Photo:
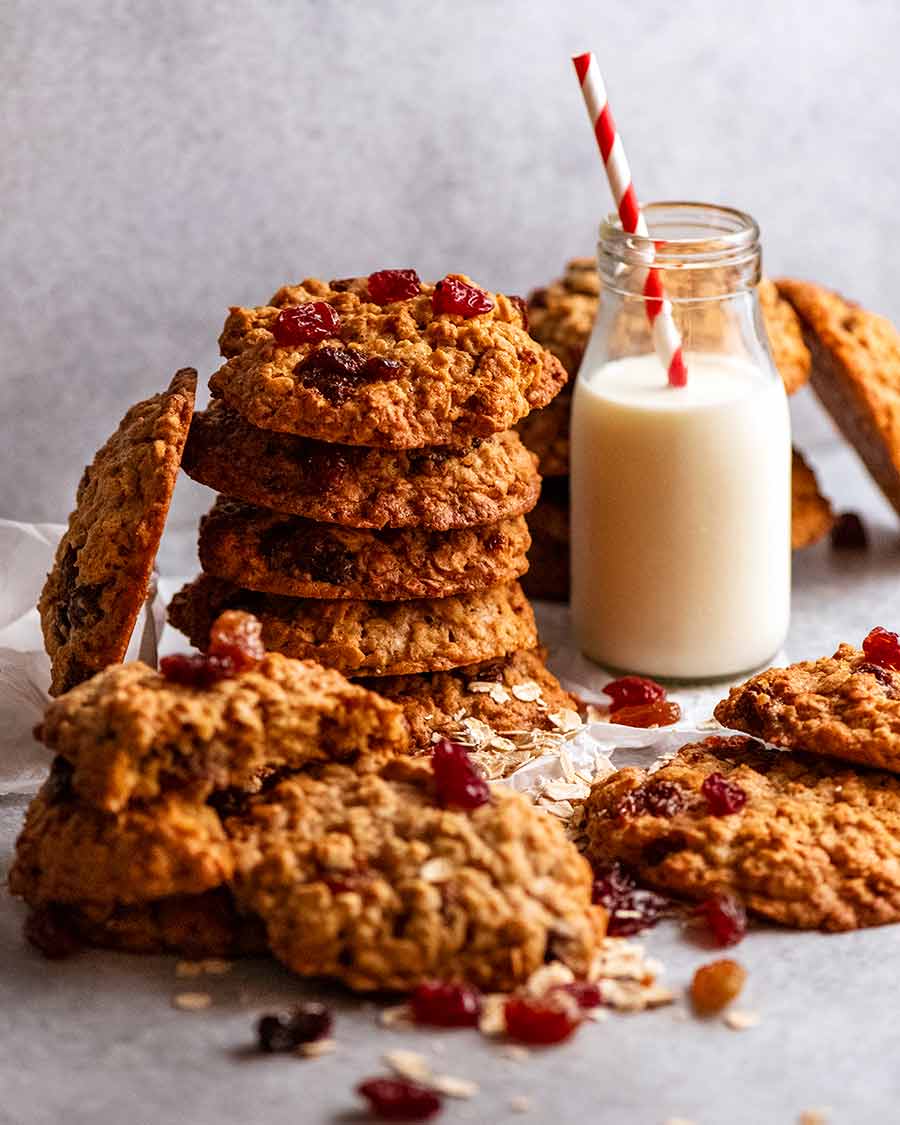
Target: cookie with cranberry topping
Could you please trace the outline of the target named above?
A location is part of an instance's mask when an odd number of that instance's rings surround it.
[[[845,437],[855,447],[871,475],[893,507],[900,513],[900,333],[887,319],[862,308],[831,291],[812,283],[785,279],[778,282],[779,291],[792,305],[802,321],[807,343],[813,354],[812,387]]]
[[[900,771],[900,673],[872,662],[865,652],[842,643],[832,657],[797,663],[784,668],[772,668],[731,689],[728,697],[717,705],[714,715],[724,726],[750,734],[779,746],[839,758],[874,767]]]
[[[563,960],[577,975],[585,975],[603,933],[604,911],[591,905],[591,871],[557,822],[523,796],[505,788],[492,788],[490,800],[469,812],[441,806],[429,760],[399,759],[378,773],[363,776],[348,768],[332,766],[291,777],[251,802],[247,811],[226,821],[236,852],[235,894],[240,904],[263,920],[272,952],[292,970],[304,976],[333,976],[356,990],[409,989],[428,979],[463,980],[489,990],[511,990],[549,959]]]
[[[193,410],[197,372],[187,368],[175,374],[168,390],[130,408],[115,433],[98,452],[79,482],[76,501],[38,603],[46,650],[51,660],[51,694],[59,695],[106,666],[122,660],[144,601],[173,491]]]
[[[812,545],[826,537],[834,526],[835,518],[830,502],[821,494],[815,473],[795,448],[792,459],[791,498],[791,537],[792,549],[799,550]]]
[[[578,716],[579,701],[565,689],[545,665],[545,652],[538,648],[515,653],[501,661],[492,661],[441,672],[409,676],[386,677],[362,682],[401,707],[412,732],[412,743],[420,749],[430,749],[437,734],[451,736],[460,732],[462,722],[470,718],[487,725],[497,733],[561,730],[567,720]]]
[[[778,923],[805,929],[845,930],[900,921],[900,780],[889,773],[837,765],[809,754],[772,751],[749,737],[713,738],[687,746],[655,773],[629,767],[596,784],[584,807],[589,859],[601,865],[617,860],[633,870],[649,886],[702,901],[726,889],[737,894],[751,911]],[[725,790],[742,799],[723,803],[716,797]]]
[[[380,450],[358,446],[336,445],[255,428],[216,399],[205,412],[194,415],[182,465],[190,476],[219,492],[260,507],[354,528],[387,528],[416,527],[439,531],[489,524],[528,512],[537,501],[541,485],[533,457],[512,430],[484,439],[476,439],[459,448],[441,446],[412,450]]]
[[[70,763],[72,789],[81,799],[110,812],[122,811],[130,800],[156,798],[172,786],[189,786],[203,794],[227,788],[254,789],[273,769],[301,767],[313,761],[365,759],[366,764],[406,750],[409,735],[398,707],[351,683],[336,671],[271,652],[254,668],[199,689],[172,682],[162,674],[139,662],[113,666],[50,704],[36,733],[42,742]]]
[[[437,671],[503,657],[520,649],[532,648],[538,643],[533,611],[518,583],[503,584],[489,590],[456,597],[390,602],[345,599],[326,601],[255,593],[204,574],[178,592],[169,607],[169,621],[201,649],[207,646],[212,623],[224,609],[243,609],[260,619],[266,648],[304,659],[313,659],[351,676],[385,676]]]
[[[221,496],[200,525],[199,554],[204,572],[260,592],[310,598],[360,598],[386,601],[442,597],[483,590],[517,578],[527,569],[526,555],[530,540],[524,516],[485,526],[439,532],[415,528],[374,530],[349,528],[256,508]]]
[[[533,340],[526,330],[524,307],[519,300],[482,291],[461,275],[453,275],[437,285],[423,284],[414,296],[382,305],[373,300],[366,277],[327,284],[314,278],[278,291],[269,305],[254,309],[233,308],[219,342],[228,360],[210,379],[211,392],[255,426],[331,442],[396,449],[451,444],[467,437],[486,437],[507,429],[530,411],[548,404],[567,379],[558,360]],[[316,303],[329,309],[327,336],[315,333],[300,341],[281,327],[291,310]]]
[[[15,859],[9,875],[10,891],[35,906],[46,903],[134,904],[177,894],[197,894],[222,885],[233,871],[232,849],[217,813],[190,792],[168,792],[148,802],[135,802],[117,812],[102,811],[77,798],[73,791],[61,792],[58,776],[52,776],[32,801],[16,846]]]

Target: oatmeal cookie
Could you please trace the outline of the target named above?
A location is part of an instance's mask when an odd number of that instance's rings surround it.
[[[112,666],[50,705],[36,733],[46,746],[71,763],[73,789],[80,798],[106,811],[121,811],[130,800],[152,798],[177,785],[191,785],[206,794],[216,789],[257,787],[260,779],[278,768],[298,768],[315,761],[381,758],[407,750],[407,732],[399,708],[347,681],[336,671],[270,652],[255,668],[200,689],[175,683],[140,662]]]
[[[217,813],[191,793],[170,792],[150,802],[137,802],[116,813],[101,811],[74,797],[60,781],[56,770],[32,801],[16,846],[15,860],[9,874],[10,891],[35,906],[46,903],[133,904],[177,894],[197,894],[218,887],[230,878],[233,869],[232,850]]]
[[[808,751],[884,769],[900,771],[900,674],[871,663],[863,651],[842,643],[832,657],[798,663],[785,668],[771,668],[730,691],[728,698],[716,705],[715,717],[725,726],[753,735],[784,748]]]
[[[634,869],[649,886],[702,900],[723,888],[736,892],[751,910],[782,925],[837,931],[900,921],[900,780],[888,773],[837,766],[807,754],[773,751],[750,738],[713,738],[685,747],[656,773],[628,767],[595,785],[585,807],[589,858],[601,864],[615,859]],[[714,774],[740,787],[747,800],[741,809],[726,815],[713,815],[702,785]]]
[[[828,535],[835,521],[830,502],[820,493],[816,476],[799,452],[795,448],[792,461],[791,537],[793,550],[803,549],[814,544]]]
[[[535,290],[529,298],[528,309],[531,335],[559,358],[570,377],[574,378],[580,365],[583,352],[592,329],[600,298],[600,283],[595,261],[591,258],[578,258],[568,262],[564,277],[551,283],[547,288]]]
[[[783,380],[787,394],[793,396],[810,378],[812,363],[811,355],[805,343],[801,323],[790,303],[782,297],[774,282],[764,277],[759,282],[758,295],[764,323],[775,364]]]
[[[505,584],[483,592],[456,597],[395,602],[347,600],[326,601],[259,594],[203,574],[176,594],[169,608],[169,621],[200,648],[205,648],[212,623],[224,609],[242,609],[255,615],[261,621],[266,648],[303,659],[312,659],[352,676],[382,676],[438,671],[500,657],[538,644],[533,612],[518,583]]]
[[[415,528],[359,530],[259,509],[221,496],[200,525],[199,554],[204,572],[260,592],[321,599],[360,598],[387,601],[442,597],[484,590],[516,578],[527,569],[526,553],[531,542],[524,517],[520,516],[483,527],[436,532]]]
[[[896,511],[900,514],[900,336],[888,319],[870,312],[815,284],[792,280],[779,280],[779,292],[790,301],[802,320],[808,344],[813,354],[812,387],[845,437],[856,449],[872,476]]]
[[[518,433],[525,447],[537,456],[539,473],[546,478],[566,477],[570,470],[570,418],[573,391],[567,387],[547,406],[528,415],[517,426]]]
[[[175,375],[167,391],[133,406],[84,472],[77,490],[76,506],[70,517],[38,604],[46,650],[51,659],[51,694],[59,695],[104,667],[122,660],[147,593],[152,568],[166,518],[192,414],[197,372],[186,368]]]
[[[239,902],[263,919],[273,954],[302,976],[334,976],[356,990],[409,989],[428,978],[464,980],[490,990],[510,990],[551,957],[564,961],[577,973],[585,974],[603,931],[603,911],[591,905],[591,872],[556,820],[534,807],[524,796],[502,788],[493,789],[491,802],[468,813],[436,805],[430,762],[408,758],[367,777],[336,766],[287,779],[263,797],[253,799],[247,814],[227,821],[238,859],[235,892]]]
[[[373,302],[366,277],[328,284],[313,278],[278,291],[270,305],[254,309],[232,309],[219,342],[228,360],[210,380],[211,391],[255,426],[334,442],[388,448],[411,448],[454,443],[467,436],[486,437],[509,428],[529,411],[546,405],[566,382],[566,374],[556,357],[536,343],[525,329],[524,305],[501,294],[485,294],[491,305],[488,311],[465,317],[452,313],[435,313],[432,301],[436,286],[424,283],[416,296],[384,305]],[[310,343],[279,345],[273,332],[280,310],[314,302],[324,302],[337,322],[332,335]],[[444,281],[472,283],[460,274]]]
[[[566,710],[578,713],[579,703],[546,667],[544,654],[539,648],[515,653],[506,659],[429,674],[380,678],[365,682],[368,687],[399,705],[403,710],[412,733],[413,744],[420,749],[430,748],[435,733],[449,735],[458,732],[462,719],[471,718],[488,725],[497,733],[560,729],[549,717]]]
[[[540,501],[528,518],[529,529],[532,541],[528,556],[529,569],[522,579],[523,588],[529,598],[568,602],[570,592],[570,518],[568,478],[546,480],[543,486]]]
[[[534,459],[514,432],[508,431],[486,439],[476,439],[460,449],[444,446],[410,450],[379,450],[358,446],[336,445],[252,427],[220,401],[213,401],[206,412],[194,416],[182,464],[188,475],[219,492],[254,505],[323,522],[372,529],[414,527],[437,531],[484,525],[524,514],[534,506],[541,489]]]

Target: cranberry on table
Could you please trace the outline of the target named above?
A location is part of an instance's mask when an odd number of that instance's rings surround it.
[[[736,813],[744,807],[747,801],[747,794],[741,786],[733,782],[728,781],[722,774],[715,772],[707,777],[702,784],[701,791],[707,802],[710,812],[716,816],[724,816]]]
[[[465,985],[439,981],[426,981],[417,987],[410,997],[410,1005],[416,1022],[420,1024],[447,1027],[477,1026],[481,1010],[481,998],[478,991]]]
[[[453,314],[468,318],[489,312],[494,308],[494,302],[485,292],[454,277],[447,277],[436,284],[432,299],[434,315]]]
[[[369,294],[374,302],[382,305],[417,296],[421,290],[421,282],[415,270],[409,269],[387,269],[371,273],[368,278]]]
[[[330,1012],[326,1006],[317,1002],[306,1002],[288,1013],[268,1014],[261,1017],[257,1024],[257,1033],[260,1050],[267,1053],[291,1052],[304,1044],[316,1041],[325,1037],[331,1032],[333,1020]]]
[[[504,1010],[507,1034],[511,1038],[523,1044],[542,1046],[552,1045],[568,1039],[578,1027],[582,1018],[578,1004],[562,1004],[551,993],[546,997],[511,996],[506,1002]]]
[[[466,747],[441,738],[434,746],[432,758],[437,798],[443,806],[471,810],[479,807],[490,800],[490,787],[487,781],[480,775],[471,761]]]
[[[602,991],[598,984],[585,981],[576,981],[556,987],[555,991],[564,992],[573,998],[582,1010],[591,1010],[601,1006],[603,1002]]]
[[[341,324],[338,314],[328,302],[314,301],[282,309],[271,328],[277,345],[288,347],[306,343],[314,343],[339,335]]]
[[[848,550],[865,550],[868,546],[868,534],[861,518],[857,513],[849,511],[840,514],[832,528],[830,536],[832,548],[837,551]]]
[[[897,633],[888,631],[882,627],[876,627],[868,634],[863,642],[863,650],[867,658],[871,663],[889,669],[900,670],[900,638]]]
[[[637,728],[648,728],[656,726],[668,726],[678,722],[681,716],[681,707],[676,703],[661,700],[639,705],[611,709],[609,720],[614,723]]]
[[[716,945],[724,947],[736,944],[744,938],[747,928],[747,915],[743,904],[738,897],[728,892],[721,892],[704,901],[698,908],[697,914],[704,921]]]
[[[387,1077],[367,1079],[357,1087],[357,1092],[368,1101],[372,1113],[380,1119],[388,1121],[422,1121],[430,1119],[439,1113],[442,1107],[442,1101],[436,1092],[418,1084],[404,1080]]]
[[[632,675],[613,680],[601,690],[611,698],[611,709],[636,706],[664,700],[666,696],[666,690],[663,686],[649,678]]]

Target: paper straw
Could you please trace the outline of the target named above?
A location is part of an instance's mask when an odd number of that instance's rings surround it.
[[[623,230],[648,239],[648,250],[655,256],[655,249],[636,195],[626,154],[609,106],[605,86],[595,57],[589,52],[572,58]],[[681,336],[674,322],[671,302],[665,297],[658,269],[649,268],[643,291],[655,349],[666,372],[670,387],[684,387],[687,381],[687,371],[683,355]]]

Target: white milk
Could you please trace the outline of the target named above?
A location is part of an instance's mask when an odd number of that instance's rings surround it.
[[[790,423],[782,381],[736,357],[688,353],[688,386],[670,389],[657,357],[648,355],[613,361],[595,371],[583,369],[577,381],[572,418],[572,615],[577,641],[585,655],[613,668],[662,677],[695,679],[728,676],[761,666],[777,652],[787,633],[790,597]]]

